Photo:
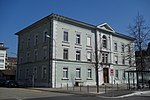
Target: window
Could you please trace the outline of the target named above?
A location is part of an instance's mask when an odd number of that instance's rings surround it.
[[[123,54],[122,59],[122,64],[125,64],[125,56]]]
[[[64,31],[63,37],[63,41],[68,42],[68,32],[66,31]]]
[[[23,58],[21,56],[20,59],[19,64],[22,64],[23,62]]]
[[[4,68],[4,64],[0,64],[0,68]]]
[[[87,61],[92,61],[92,56],[91,58],[92,55],[90,51],[88,51],[87,54]]]
[[[130,54],[131,50],[130,45],[128,45],[128,51]]]
[[[25,79],[26,77],[27,81],[29,77],[29,69],[26,69]]]
[[[43,59],[47,59],[47,47],[44,47],[43,50],[44,54],[43,52]]]
[[[47,40],[46,34],[47,36],[48,33],[46,32],[48,31],[44,32],[43,37],[43,42],[46,42]]]
[[[80,68],[76,68],[76,77],[77,79],[81,78],[81,69]]]
[[[24,47],[24,41],[21,41],[21,46],[20,47],[22,51]]]
[[[103,48],[107,48],[107,39],[105,35],[103,35],[102,40]]]
[[[38,35],[35,35],[34,45],[37,45],[38,43]]]
[[[27,62],[29,62],[30,56],[30,54],[31,53],[27,52],[27,58],[26,56]]]
[[[4,57],[4,53],[0,53],[0,57]]]
[[[88,69],[88,79],[91,79],[92,77],[92,69]]]
[[[129,60],[129,64],[131,67],[131,57]]]
[[[115,64],[118,64],[118,56],[115,56]]]
[[[22,70],[19,70],[19,80],[23,79],[22,78]]]
[[[28,38],[27,43],[27,48],[30,48],[30,38]]]
[[[117,43],[114,43],[114,50],[117,51]]]
[[[43,67],[42,76],[43,79],[46,79],[46,67]]]
[[[102,56],[102,63],[108,63],[108,54],[107,53],[103,53]]]
[[[63,78],[68,78],[68,68],[63,68]]]
[[[115,70],[115,77],[118,78],[119,76],[119,74],[118,70]]]
[[[124,52],[125,47],[123,43],[121,46],[122,52]]]
[[[80,44],[80,34],[76,34],[76,44]]]
[[[33,70],[34,79],[37,79],[37,69],[36,66]]]
[[[34,60],[37,61],[38,59],[38,53],[36,49],[34,52]]]
[[[66,59],[67,61],[68,57],[68,49],[64,48],[63,53],[63,59]]]
[[[91,46],[91,37],[89,35],[87,38],[87,46]]]
[[[76,60],[81,60],[81,54],[80,50],[77,50],[76,53]]]
[[[126,78],[125,71],[123,71],[123,76],[122,74],[123,78]]]
[[[0,63],[3,63],[4,61],[4,59],[0,59]]]

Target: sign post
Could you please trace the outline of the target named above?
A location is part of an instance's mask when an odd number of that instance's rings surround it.
[[[114,69],[110,69],[110,72],[112,84],[112,97],[114,97],[114,93],[113,84],[113,79],[114,73]]]

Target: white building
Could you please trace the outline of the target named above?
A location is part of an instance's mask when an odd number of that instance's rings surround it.
[[[8,48],[4,47],[4,43],[0,43],[0,70],[5,70],[5,66],[6,54],[6,49]]]
[[[42,86],[57,87],[67,86],[67,85],[71,86],[80,84],[87,85],[96,85],[95,66],[95,40],[97,39],[98,48],[97,53],[98,51],[99,67],[99,80],[100,84],[105,83],[111,83],[110,77],[111,75],[110,73],[111,69],[115,70],[114,73],[113,80],[118,83],[124,83],[126,78],[125,79],[124,71],[130,67],[129,60],[125,60],[125,56],[129,54],[128,52],[125,52],[129,49],[124,47],[128,46],[130,49],[130,44],[135,40],[128,36],[115,32],[109,25],[105,23],[101,25],[97,26],[92,25],[79,21],[56,14],[52,14],[42,19],[15,34],[18,35],[18,57],[17,76],[17,80],[23,83],[28,83],[28,85]],[[97,33],[97,37],[95,37]]]

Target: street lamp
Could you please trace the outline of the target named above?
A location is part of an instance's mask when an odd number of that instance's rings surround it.
[[[54,68],[55,72],[54,78],[55,76],[54,81],[54,86],[56,89],[56,40],[50,36],[51,35],[46,34],[46,37],[49,38],[49,68],[48,72],[49,70],[48,79],[48,85],[50,81],[50,39],[53,39],[55,43],[55,65],[54,67],[55,69]],[[53,59],[52,58],[52,60],[53,60]]]

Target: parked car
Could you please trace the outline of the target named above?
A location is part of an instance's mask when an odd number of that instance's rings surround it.
[[[6,80],[5,85],[7,87],[19,87],[18,83],[14,80]]]
[[[0,87],[6,86],[5,85],[6,80],[4,79],[0,79]]]

